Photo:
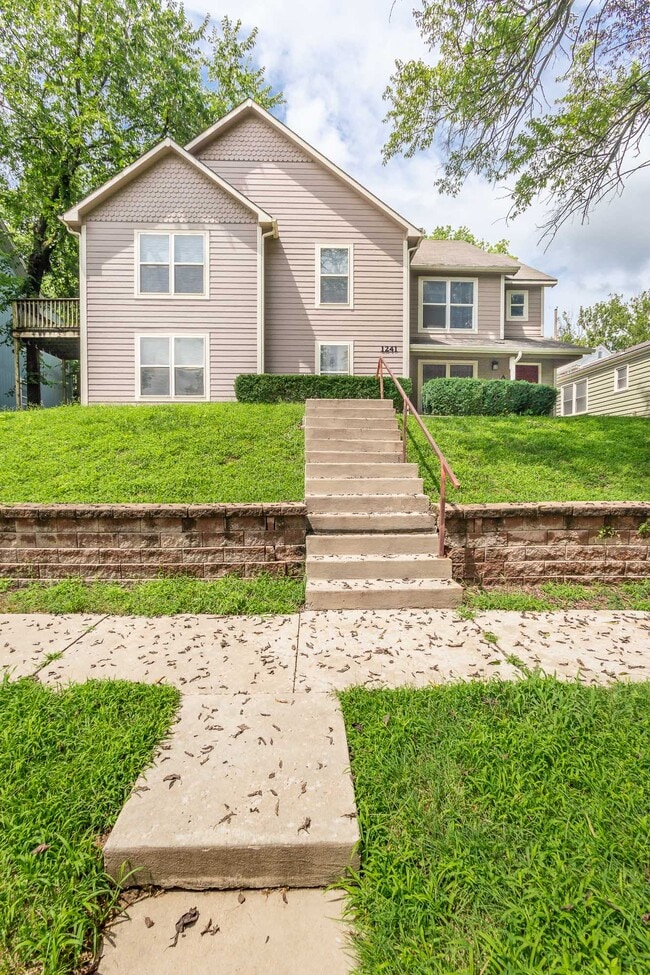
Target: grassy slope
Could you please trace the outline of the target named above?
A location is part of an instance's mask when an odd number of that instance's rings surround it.
[[[62,975],[73,970],[83,950],[98,948],[99,929],[115,900],[115,891],[103,873],[101,851],[95,839],[110,830],[141,769],[151,760],[156,743],[166,734],[179,698],[175,689],[117,682],[90,682],[57,692],[27,679],[13,683],[0,683],[0,967],[1,975],[14,975],[26,969],[42,971],[44,975]],[[36,852],[43,843],[48,848]]]
[[[524,681],[457,684],[432,689],[370,692],[360,688],[342,694],[362,833],[362,871],[357,883],[350,884],[362,975],[576,975],[648,975],[650,968],[648,880],[650,763],[650,684],[593,688],[535,676]]]
[[[246,615],[286,614],[298,611],[304,602],[304,578],[277,577],[263,574],[252,578],[241,578],[232,574],[210,582],[188,577],[179,577],[151,580],[128,587],[109,582],[86,583],[79,579],[68,579],[49,585],[35,583],[22,589],[13,590],[10,583],[0,580],[0,612],[33,613],[93,613],[151,617],[164,615],[205,613],[221,615]]]
[[[577,609],[628,610],[650,612],[650,578],[648,579],[610,585],[599,583],[588,585],[561,583],[548,583],[523,588],[509,587],[484,590],[474,587],[465,588],[461,613],[470,614],[477,610],[505,610],[521,612],[541,612]]]
[[[596,417],[561,418],[505,417],[425,417],[426,424],[448,459],[463,487],[459,493],[450,488],[449,499],[459,503],[594,500],[648,500],[650,496],[650,420],[641,418]],[[425,477],[425,490],[437,501],[439,485],[439,465],[421,432],[411,419],[409,426],[409,459],[420,463],[421,474]]]
[[[0,502],[86,502],[99,503],[142,502],[165,503],[249,502],[301,500],[304,496],[303,435],[300,426],[304,410],[300,404],[260,405],[221,403],[196,405],[63,407],[14,413],[0,413]]]

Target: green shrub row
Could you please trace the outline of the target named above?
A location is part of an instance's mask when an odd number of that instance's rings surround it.
[[[237,377],[235,383],[236,398],[239,402],[252,403],[304,402],[308,398],[376,399],[380,397],[379,380],[371,376],[342,376],[306,374],[302,375],[278,374],[242,374]],[[392,398],[396,409],[401,409],[402,403],[401,397],[392,380],[384,379],[384,394],[386,398]],[[412,380],[400,377],[399,381],[408,396],[412,394]]]
[[[512,414],[538,416],[549,415],[557,397],[557,390],[551,386],[523,381],[467,379],[433,379],[424,384],[422,390],[423,413],[442,415],[485,415],[498,416]]]

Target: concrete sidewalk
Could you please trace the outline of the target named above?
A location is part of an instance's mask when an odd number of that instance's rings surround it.
[[[346,975],[353,967],[340,896],[307,887],[340,875],[354,859],[357,829],[343,725],[331,692],[359,684],[373,688],[429,685],[451,680],[519,679],[529,667],[588,683],[650,679],[650,613],[587,611],[544,613],[485,612],[465,621],[453,611],[413,610],[405,611],[323,611],[262,618],[185,616],[152,619],[102,616],[0,615],[0,670],[15,677],[32,676],[53,686],[100,677],[173,684],[183,691],[183,704],[170,742],[162,744],[154,766],[139,779],[105,847],[115,873],[127,861],[157,885],[190,887],[145,897],[130,907],[106,932],[99,972],[105,975],[169,975],[184,970],[201,975],[213,973]],[[247,885],[260,888],[294,886],[289,890],[214,891],[195,888]],[[183,932],[183,917],[194,919]]]
[[[0,669],[15,676],[36,675],[48,684],[99,678],[115,678],[175,685],[186,693],[201,694],[329,692],[360,684],[370,687],[420,686],[455,679],[486,679],[497,673],[510,680],[522,672],[513,661],[567,678],[576,678],[590,683],[650,679],[650,613],[581,610],[549,613],[484,612],[467,622],[452,611],[412,610],[406,611],[308,611],[288,616],[250,617],[187,616],[152,618],[96,616],[0,615]]]

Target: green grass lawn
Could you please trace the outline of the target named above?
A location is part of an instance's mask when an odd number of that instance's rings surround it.
[[[0,972],[4,975],[41,972],[45,975],[69,975],[78,963],[98,950],[101,927],[115,903],[116,891],[103,872],[101,848],[96,840],[110,830],[139,773],[151,761],[156,743],[166,735],[179,699],[173,688],[116,682],[90,682],[55,692],[27,678],[14,683],[0,682]]]
[[[96,503],[145,502],[157,503],[262,502],[301,500],[304,496],[304,437],[300,426],[304,411],[303,404],[253,405],[232,403],[151,406],[70,406],[51,409],[0,413],[0,502],[61,502]]]
[[[650,968],[650,683],[595,688],[534,675],[523,681],[457,684],[422,690],[370,691],[359,688],[342,694],[362,834],[361,873],[349,886],[361,975],[648,975]]]
[[[650,499],[650,420],[642,418],[592,417],[561,418],[551,417],[450,417],[424,417],[424,421],[453,468],[461,484],[460,492],[449,488],[448,498],[458,503],[468,503],[597,500],[634,501]],[[421,474],[425,479],[425,490],[437,502],[439,491],[439,464],[417,425],[409,420],[408,460],[420,463]]]
[[[229,575],[213,581],[204,581],[190,577],[177,577],[151,580],[128,587],[118,583],[106,582],[86,583],[80,579],[71,578],[51,585],[36,583],[20,589],[13,589],[10,583],[0,580],[0,612],[33,613],[89,613],[156,617],[163,615],[186,614],[248,615],[289,614],[300,609],[304,601],[305,583],[303,578],[278,577],[263,574],[250,578]]]
[[[475,611],[499,610],[544,612],[577,609],[626,610],[650,612],[650,577],[649,579],[611,585],[595,583],[589,585],[560,583],[549,583],[521,588],[515,587],[502,587],[486,590],[474,587],[465,588],[461,611],[466,615]]]

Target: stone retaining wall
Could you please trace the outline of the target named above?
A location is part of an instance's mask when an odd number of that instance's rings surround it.
[[[502,584],[557,582],[617,582],[650,577],[650,503],[571,502],[559,503],[448,505],[446,517],[446,542],[453,565],[453,578],[462,583],[479,583],[486,587]]]
[[[275,504],[199,505],[157,505],[147,504],[109,505],[33,504],[0,506],[0,576],[22,583],[34,580],[56,580],[71,576],[93,579],[135,581],[159,576],[190,575],[211,580],[232,571],[248,577],[264,571],[278,575],[302,574],[305,559],[306,509],[303,503],[279,503]]]

